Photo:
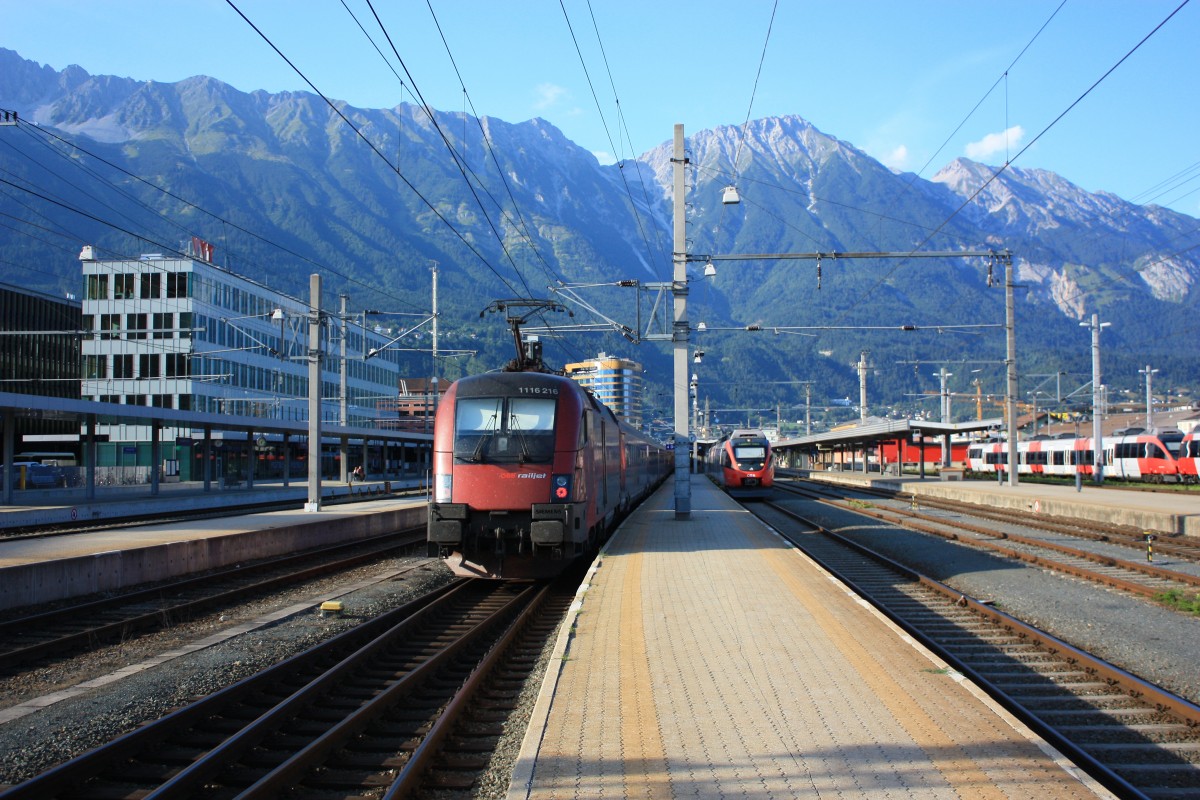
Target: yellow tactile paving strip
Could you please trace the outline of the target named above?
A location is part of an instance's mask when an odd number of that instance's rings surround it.
[[[693,479],[691,520],[675,522],[670,487],[658,494],[616,534],[581,593],[574,622],[560,639],[561,657],[549,675],[516,769],[509,798],[887,798],[1081,798],[1108,795],[1063,766],[1052,751],[817,568],[703,480]]]

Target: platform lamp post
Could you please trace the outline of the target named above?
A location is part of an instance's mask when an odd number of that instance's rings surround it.
[[[1081,322],[1079,326],[1090,328],[1092,335],[1092,357],[1093,449],[1094,481],[1098,484],[1103,483],[1104,456],[1102,422],[1103,411],[1103,388],[1101,382],[1100,353],[1100,334],[1102,329],[1112,324],[1108,322],[1100,323],[1097,314],[1093,314],[1089,322]]]
[[[942,366],[937,374],[940,385],[940,420],[944,425],[951,422],[951,398],[948,389],[948,379],[954,375],[948,371]],[[943,434],[941,450],[941,467],[951,467],[952,451],[949,439],[949,434]]]
[[[685,168],[688,162],[685,151],[684,125],[675,123],[671,163],[673,167],[673,267],[672,281],[673,311],[672,338],[673,350],[674,486],[675,520],[690,520],[691,502],[688,443],[689,433],[688,385],[689,374],[688,359],[689,327],[686,308],[688,289],[686,269],[688,261],[686,235]]]
[[[1153,370],[1149,364],[1143,369],[1138,372],[1145,375],[1146,411],[1146,430],[1149,434],[1153,429],[1152,416],[1152,393],[1151,389],[1152,375],[1158,372],[1158,368]]]
[[[310,275],[309,344],[307,356],[309,364],[308,374],[308,500],[305,505],[305,512],[321,512],[321,464],[322,460],[321,405],[322,387],[321,374],[322,370],[320,344],[320,320],[321,276],[315,273]]]
[[[338,296],[340,301],[339,312],[339,320],[341,328],[340,344],[339,387],[339,425],[344,429],[348,424],[348,325],[349,321],[348,310],[348,295],[344,293]],[[344,432],[339,437],[339,483],[347,484],[349,477],[349,470],[348,463],[349,457],[348,440]]]

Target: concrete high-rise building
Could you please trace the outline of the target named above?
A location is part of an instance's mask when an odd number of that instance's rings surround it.
[[[566,365],[564,369],[566,376],[576,381],[589,390],[603,403],[629,423],[640,428],[643,422],[643,397],[644,389],[641,364],[631,360],[600,353],[595,359]]]
[[[307,420],[309,394],[308,303],[212,264],[212,245],[193,239],[184,256],[145,255],[137,259],[102,259],[87,245],[80,256],[84,281],[81,396],[86,400],[198,412],[202,414],[301,421]],[[396,400],[400,369],[395,352],[386,349],[388,335],[363,326],[358,318],[321,311],[321,419],[337,425],[343,412],[346,426],[395,430],[397,418]],[[101,425],[99,429],[120,455],[135,449],[134,443],[150,441],[150,426]],[[193,434],[187,429],[164,430],[167,441]],[[344,386],[340,358],[344,336],[346,356]]]

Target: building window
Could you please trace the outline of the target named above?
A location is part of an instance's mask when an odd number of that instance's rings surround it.
[[[161,273],[144,273],[141,275],[140,292],[141,299],[158,299],[161,295]]]
[[[140,377],[144,379],[161,377],[161,360],[158,353],[151,354],[141,354],[139,357]]]
[[[154,339],[174,338],[174,315],[171,313],[155,313],[153,316]]]
[[[135,289],[135,275],[126,273],[114,275],[114,299],[130,299],[134,297]]]
[[[193,316],[192,312],[181,312],[178,319],[179,329],[179,338],[184,339],[188,339],[192,338],[192,328],[196,326],[193,321]]]
[[[133,354],[115,354],[112,358],[112,373],[114,379],[131,379],[135,377],[134,372]]]
[[[100,317],[100,325],[101,339],[115,339],[120,338],[121,324],[121,315],[117,314],[102,314]]]
[[[185,298],[190,296],[190,272],[176,272],[167,274],[167,298]]]
[[[85,298],[91,300],[104,300],[109,299],[108,294],[108,275],[88,275],[85,290]]]
[[[107,378],[107,359],[102,356],[96,355],[85,355],[83,363],[83,375],[84,379],[103,379]]]
[[[146,339],[146,332],[147,314],[128,314],[126,317],[126,326],[128,331],[126,339]]]
[[[166,356],[166,377],[172,378],[181,377],[188,377],[190,374],[190,359],[188,354],[184,353],[168,353]]]

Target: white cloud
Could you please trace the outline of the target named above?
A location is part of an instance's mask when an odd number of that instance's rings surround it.
[[[608,165],[615,164],[618,160],[611,154],[604,151],[593,151],[593,154],[601,165]]]
[[[1023,128],[1019,125],[1013,126],[1002,132],[988,134],[978,141],[969,143],[965,146],[965,156],[974,159],[986,159],[998,153],[1004,153],[1017,148],[1025,133]]]
[[[884,165],[896,170],[903,170],[908,166],[909,158],[909,153],[905,145],[899,145],[882,157],[881,161]]]
[[[544,83],[536,86],[536,98],[534,102],[534,108],[538,110],[544,110],[557,105],[559,101],[569,96],[568,90],[564,87],[548,83]]]

